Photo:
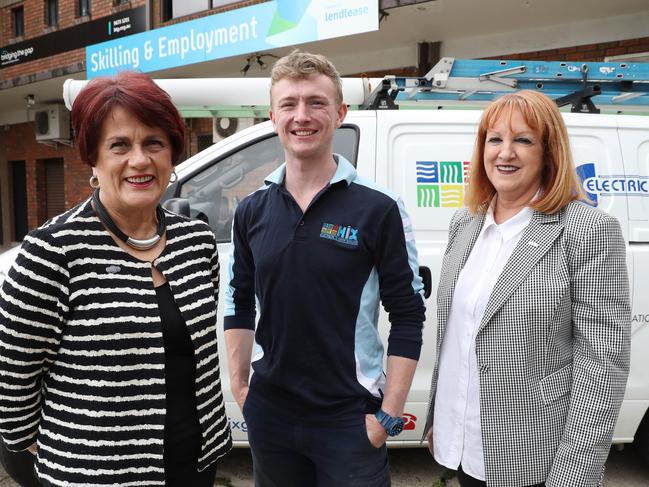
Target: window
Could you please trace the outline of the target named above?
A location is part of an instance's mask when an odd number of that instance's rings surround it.
[[[62,213],[66,210],[65,204],[64,183],[64,162],[63,158],[57,158],[44,160],[45,171],[45,189],[46,219],[50,219]]]
[[[634,53],[618,55],[611,56],[607,56],[604,58],[604,62],[614,62],[618,63],[629,62],[633,63],[640,62],[649,62],[649,50],[644,52]]]
[[[162,0],[162,20],[167,21],[176,18],[182,17],[194,13],[208,10],[240,2],[242,0]]]
[[[206,216],[218,242],[229,242],[234,212],[239,202],[248,195],[262,186],[266,177],[284,161],[284,152],[277,135],[272,135],[255,142],[219,160],[214,161],[201,171],[186,180],[180,182],[181,186],[179,196],[190,201],[191,217]],[[334,139],[334,151],[342,155],[355,166],[358,137],[357,128],[350,126],[344,126],[336,131]]]
[[[116,6],[125,5],[130,3],[130,0],[115,0],[115,2],[114,2]]]
[[[49,27],[56,27],[58,23],[58,0],[45,0],[45,24]]]
[[[24,7],[21,6],[17,8],[11,10],[12,18],[13,37],[20,37],[24,35]]]
[[[78,0],[78,1],[77,17],[82,17],[89,16],[90,14],[90,0]]]
[[[213,135],[214,134],[211,133],[207,134],[201,134],[197,135],[197,152],[200,152],[209,147],[213,144]]]
[[[12,199],[14,215],[13,216],[13,241],[21,241],[28,232],[27,205],[27,197],[26,170],[25,161],[10,161],[10,178],[11,182],[10,189],[12,192]]]

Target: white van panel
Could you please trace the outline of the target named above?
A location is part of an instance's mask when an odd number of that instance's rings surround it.
[[[449,219],[463,203],[465,185],[468,180],[468,170],[474,144],[478,112],[464,113],[438,111],[434,112],[378,112],[377,182],[389,188],[401,196],[411,217],[419,242],[430,239],[445,242]]]
[[[374,111],[361,111],[357,112],[350,112],[345,120],[345,124],[351,124],[358,128],[359,134],[359,141],[356,168],[358,175],[369,180],[374,180],[376,167],[375,162],[376,153],[375,155],[376,146],[372,140],[373,135],[376,131],[376,119]]]
[[[630,241],[635,242],[649,242],[649,123],[644,128],[619,128],[619,135],[625,169],[627,178],[635,179],[638,189],[633,195],[629,197]]]
[[[573,126],[568,128],[575,166],[583,178],[584,172],[587,176],[582,183],[583,190],[588,194],[598,208],[616,217],[619,221],[627,242],[629,231],[627,197],[624,193],[610,190],[610,180],[607,176],[615,176],[624,177],[624,169],[616,127],[585,127],[581,125]]]
[[[435,360],[436,338],[436,295],[443,255],[446,245],[448,226],[451,217],[462,204],[468,166],[471,156],[479,112],[378,111],[376,137],[376,182],[401,196],[411,219],[416,238],[420,266],[428,267],[432,275],[432,295],[426,302],[426,320],[424,326],[422,351],[419,363],[407,401],[405,413],[410,415],[412,429],[403,432],[395,443],[419,441],[423,433],[431,376]],[[381,335],[386,337],[388,328],[387,317],[382,313],[380,323]]]

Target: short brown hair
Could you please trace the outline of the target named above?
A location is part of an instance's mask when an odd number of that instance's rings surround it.
[[[544,150],[541,189],[543,194],[529,206],[534,210],[549,214],[554,213],[567,205],[571,201],[585,197],[574,167],[566,126],[555,102],[541,93],[531,90],[523,90],[505,95],[488,105],[483,114],[479,125],[471,165],[469,181],[464,201],[472,213],[485,213],[496,190],[488,178],[484,166],[484,153],[486,134],[502,116],[511,120],[512,112],[518,110],[527,124],[540,138]]]
[[[99,77],[90,81],[76,97],[71,111],[72,123],[76,142],[82,161],[93,167],[96,162],[99,140],[102,125],[107,116],[118,106],[123,108],[147,126],[161,128],[169,138],[172,150],[172,164],[177,164],[185,150],[185,123],[167,93],[163,90],[146,74],[130,71],[123,71],[112,77]]]
[[[333,64],[323,55],[304,52],[295,49],[294,51],[278,60],[275,64],[271,72],[271,98],[272,96],[272,86],[282,79],[287,77],[294,79],[306,78],[314,74],[321,74],[329,78],[332,82],[335,88],[337,104],[341,104],[343,100],[342,81],[340,75]]]

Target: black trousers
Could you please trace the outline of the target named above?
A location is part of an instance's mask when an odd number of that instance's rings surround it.
[[[14,480],[22,487],[41,487],[34,471],[34,467],[35,455],[27,451],[13,452],[7,450],[2,440],[0,440],[0,461],[8,474]]]
[[[457,474],[459,482],[461,487],[486,487],[486,482],[477,479],[466,474],[462,469],[460,464]],[[545,487],[545,483],[541,483],[534,486],[528,486],[531,487]]]
[[[386,446],[375,448],[369,441],[365,424],[365,414],[359,412],[357,417],[339,421],[310,422],[282,409],[251,388],[244,405],[243,412],[247,424],[248,434],[253,460],[255,487],[391,487],[390,472]]]

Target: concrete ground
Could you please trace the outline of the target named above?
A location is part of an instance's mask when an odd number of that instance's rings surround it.
[[[389,450],[392,475],[392,487],[459,487],[453,471],[448,470],[436,464],[430,456],[427,449],[418,448],[416,449],[393,449]],[[607,465],[604,487],[649,487],[649,465],[644,465],[631,446],[627,446],[621,451],[614,447],[611,451]],[[217,480],[215,485],[225,487],[254,487],[251,476],[252,466],[249,449],[235,449],[221,461],[217,470]]]
[[[392,473],[392,487],[459,487],[453,473],[435,464],[430,457],[427,450],[423,449],[390,449],[390,458]],[[631,446],[620,451],[613,447],[608,461],[605,480],[605,487],[649,487],[649,465],[644,465]],[[252,465],[249,450],[241,448],[234,450],[223,459],[219,465],[215,486],[226,487],[253,487],[252,476]],[[0,487],[18,487],[18,484],[12,481],[0,466]]]

